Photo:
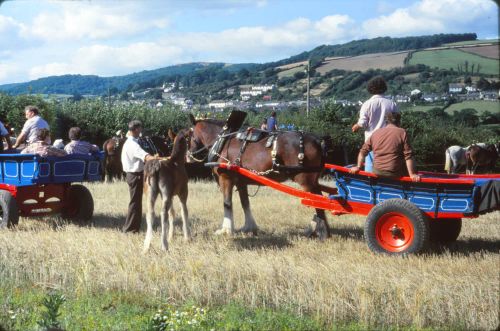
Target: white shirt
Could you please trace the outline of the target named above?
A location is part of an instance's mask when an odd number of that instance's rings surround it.
[[[365,129],[365,143],[369,139],[373,132],[378,129],[386,126],[385,119],[386,114],[390,112],[397,112],[399,111],[395,102],[391,100],[386,98],[382,95],[374,95],[363,104],[360,111],[360,117],[357,124]]]
[[[129,136],[124,144],[121,155],[121,160],[124,172],[142,172],[144,168],[145,157],[149,154],[141,148],[138,142],[138,139],[131,136]]]
[[[49,129],[49,126],[47,122],[38,115],[36,115],[26,121],[21,132],[22,134],[26,134],[27,140],[28,143],[32,143],[37,140],[36,133],[38,129]],[[46,142],[50,144],[50,140]]]

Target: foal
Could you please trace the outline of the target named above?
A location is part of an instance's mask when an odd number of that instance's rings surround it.
[[[168,244],[166,235],[168,230],[168,240],[172,240],[174,227],[174,217],[168,217],[168,212],[172,205],[173,196],[177,194],[181,203],[183,227],[184,240],[188,241],[190,237],[188,218],[188,210],[186,205],[188,194],[188,178],[185,166],[186,153],[188,148],[188,141],[190,138],[190,130],[181,130],[176,137],[172,134],[171,138],[174,141],[172,154],[169,158],[161,160],[151,160],[146,162],[144,168],[145,192],[147,192],[147,200],[148,208],[146,217],[147,221],[147,230],[144,245],[144,252],[148,251],[150,246],[153,234],[154,205],[159,193],[162,200],[161,215],[161,241],[163,250],[168,250]]]

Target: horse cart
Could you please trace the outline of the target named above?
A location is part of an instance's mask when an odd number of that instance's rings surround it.
[[[94,206],[92,195],[84,185],[74,183],[98,181],[102,181],[102,152],[91,155],[70,155],[62,157],[42,157],[32,154],[0,154],[0,227],[15,226],[18,222],[19,216],[38,216],[54,214],[61,214],[62,218],[85,222],[90,220],[93,214]]]
[[[337,187],[323,187],[322,189],[327,195],[312,194],[278,182],[260,175],[249,169],[230,163],[206,163],[207,166],[216,167],[237,173],[261,185],[267,186],[298,198],[303,205],[330,211],[333,215],[356,214],[367,216],[364,231],[365,240],[372,251],[379,253],[397,254],[416,253],[425,250],[430,241],[443,243],[455,241],[461,232],[462,218],[475,218],[481,214],[499,209],[500,175],[452,175],[424,172],[419,173],[422,177],[421,182],[414,182],[408,177],[403,177],[396,180],[378,177],[374,174],[361,171],[357,174],[350,174],[348,168],[325,163],[324,170],[330,174]]]

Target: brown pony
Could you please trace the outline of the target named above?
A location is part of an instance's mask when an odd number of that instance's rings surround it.
[[[115,178],[119,180],[123,179],[123,169],[121,161],[121,153],[123,146],[125,142],[125,138],[114,137],[107,140],[103,143],[104,159],[104,178],[107,182],[111,182]]]
[[[267,138],[256,142],[248,143],[239,160],[240,166],[251,169],[268,177],[281,182],[291,178],[300,185],[305,191],[314,193],[321,194],[320,186],[318,182],[324,163],[321,145],[318,139],[311,134],[303,133],[304,154],[303,159],[303,168],[299,168],[300,132],[279,132],[275,141],[276,147],[276,158],[282,166],[295,170],[272,171],[273,165],[271,148],[266,147]],[[243,176],[216,167],[212,170],[218,177],[219,185],[224,197],[224,216],[221,228],[215,234],[234,234],[234,226],[232,202],[233,187],[236,185],[245,216],[245,225],[239,230],[243,232],[256,233],[258,229],[250,208],[247,185],[256,183]],[[187,156],[194,160],[201,161],[197,156],[201,151],[210,149],[215,143],[225,123],[210,119],[196,120],[191,114],[191,120],[193,124],[190,150]],[[225,143],[219,154],[217,162],[235,162],[240,155],[241,142],[232,135]],[[318,235],[321,240],[329,236],[329,230],[324,210],[316,209],[316,215],[313,219],[311,235]]]
[[[466,153],[467,163],[467,167],[469,174],[475,174],[476,170],[480,167],[485,167],[485,171],[492,171],[499,156],[500,152],[500,143],[495,144],[497,145],[490,144],[483,147],[476,145],[472,145],[468,148]],[[468,166],[471,165],[471,167]]]
[[[185,166],[186,153],[188,149],[188,144],[190,137],[191,130],[181,130],[176,137],[172,135],[172,140],[174,141],[172,154],[169,158],[150,160],[146,162],[144,168],[145,194],[147,191],[147,200],[148,208],[146,216],[147,222],[147,230],[144,245],[144,251],[148,251],[151,243],[153,232],[154,206],[159,194],[162,200],[161,213],[161,241],[163,250],[168,250],[167,231],[168,233],[168,240],[172,240],[174,227],[174,216],[168,217],[168,211],[171,210],[174,195],[178,196],[181,203],[184,238],[187,242],[190,238],[188,218],[188,211],[186,203],[188,196],[188,178]]]

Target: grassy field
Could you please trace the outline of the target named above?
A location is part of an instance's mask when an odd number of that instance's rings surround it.
[[[147,255],[141,253],[144,234],[123,234],[119,230],[124,221],[128,195],[126,183],[88,185],[95,199],[95,214],[92,226],[84,227],[62,223],[59,218],[35,219],[21,219],[17,229],[0,231],[0,324],[15,330],[34,330],[43,313],[42,298],[52,291],[67,296],[59,318],[62,327],[68,330],[146,330],[149,318],[164,304],[180,307],[193,304],[209,310],[205,328],[218,330],[303,329],[432,329],[494,329],[499,325],[500,261],[500,239],[499,212],[464,221],[462,233],[457,242],[447,248],[436,248],[427,254],[398,258],[372,254],[363,240],[362,229],[364,218],[355,216],[329,217],[334,236],[324,242],[304,238],[302,232],[312,217],[312,210],[300,205],[297,200],[263,187],[251,200],[255,217],[262,231],[258,237],[218,237],[213,234],[222,220],[222,198],[215,183],[191,183],[188,203],[192,224],[193,240],[189,243],[182,242],[179,228],[168,253],[160,252],[159,235],[155,233],[152,249]],[[235,202],[236,224],[242,225],[243,217],[239,202]]]
[[[426,51],[420,51],[413,53],[409,63],[410,65],[423,64],[433,68],[437,67],[443,69],[450,69],[457,70],[457,65],[461,65],[464,66],[464,62],[468,60],[470,70],[473,63],[477,69],[477,64],[480,64],[480,73],[488,74],[497,76],[499,72],[499,60],[489,59],[476,55],[464,52],[454,49],[442,49],[444,50]]]
[[[446,108],[446,112],[451,114],[455,111],[459,111],[463,109],[470,108],[474,109],[480,114],[486,111],[493,113],[500,113],[500,102],[496,101],[465,101],[453,104]]]
[[[443,44],[443,46],[453,46],[468,45],[472,45],[484,43],[498,43],[500,40],[498,39],[484,39],[480,40],[476,40],[459,42]]]

